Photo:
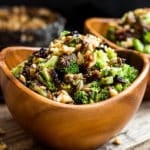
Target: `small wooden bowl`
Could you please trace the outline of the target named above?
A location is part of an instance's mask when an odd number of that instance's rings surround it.
[[[36,15],[39,10],[42,9],[51,12],[51,16],[50,14],[47,19],[46,17],[45,20],[49,20],[47,23],[46,27],[36,27],[36,24],[32,25],[29,29],[29,27],[25,29],[20,28],[16,30],[11,29],[11,28],[6,30],[5,27],[5,23],[3,26],[4,29],[0,29],[0,51],[3,47],[4,48],[7,46],[13,46],[17,45],[30,46],[44,47],[48,46],[49,42],[55,38],[59,36],[60,32],[63,31],[66,23],[66,19],[60,14],[56,12],[53,12],[52,10],[40,7],[34,7],[16,6],[1,6],[0,9],[0,11],[5,13],[7,11],[9,12],[8,15],[9,17],[9,14],[16,7],[17,9],[21,9],[21,7],[22,7],[32,16],[31,21],[35,17],[36,20]],[[4,21],[11,25],[8,26],[13,27],[12,24],[8,23],[11,21],[9,19]],[[2,16],[1,18],[8,16],[6,15]],[[18,22],[15,23],[17,24],[19,21],[19,19],[16,19]],[[20,16],[24,17],[24,15],[20,14]],[[0,21],[2,20],[4,19],[0,19]],[[26,26],[25,23],[24,26]],[[45,17],[44,15],[43,18]]]
[[[84,25],[85,29],[85,32],[88,32],[100,37],[102,36],[105,42],[109,44],[112,47],[118,49],[127,50],[123,48],[121,47],[120,47],[114,43],[110,41],[103,37],[106,35],[109,25],[114,22],[117,23],[115,22],[119,22],[119,19],[111,18],[91,18],[86,20]],[[144,98],[144,99],[148,99],[146,100],[150,99],[150,71],[149,74],[149,80],[146,92]],[[148,57],[148,58],[150,62],[150,54],[144,54],[144,56]]]
[[[5,99],[9,109],[13,116],[23,128],[33,134],[36,138],[45,143],[50,147],[54,149],[93,149],[105,143],[122,129],[136,111],[141,103],[145,90],[148,78],[149,64],[148,59],[144,57],[140,54],[132,51],[118,51],[118,54],[128,59],[128,63],[134,66],[140,70],[140,73],[138,77],[131,86],[118,95],[105,101],[93,104],[81,105],[77,105],[61,104],[43,97],[26,87],[13,76],[11,72],[12,67],[13,67],[25,60],[34,51],[39,49],[37,48],[15,47],[10,47],[3,50],[0,55],[0,83]]]

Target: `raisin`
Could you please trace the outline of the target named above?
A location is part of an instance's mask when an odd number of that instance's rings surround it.
[[[62,83],[61,82],[59,79],[58,74],[54,68],[51,72],[51,76],[52,76],[54,83],[55,81],[56,86],[58,86]]]
[[[121,77],[117,75],[114,77],[114,82],[121,83],[125,84],[126,83],[128,82],[126,81]]]
[[[33,53],[33,56],[37,57],[46,58],[48,54],[47,51],[47,49],[45,48],[41,48],[40,50]]]

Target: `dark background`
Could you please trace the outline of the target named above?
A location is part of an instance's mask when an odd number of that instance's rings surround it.
[[[23,5],[34,6],[42,6],[47,7],[59,12],[60,13],[65,17],[67,18],[67,24],[66,28],[72,30],[79,30],[81,33],[83,30],[83,24],[85,19],[91,17],[121,17],[123,13],[129,10],[132,10],[136,8],[149,7],[150,7],[150,0],[0,0],[0,6],[5,5]]]

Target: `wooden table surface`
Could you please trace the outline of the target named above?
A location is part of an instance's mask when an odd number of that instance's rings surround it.
[[[132,119],[128,124],[117,136],[121,143],[118,145],[113,144],[114,140],[117,138],[115,137],[110,141],[105,145],[104,145],[97,149],[98,150],[150,150],[150,101],[144,101],[141,106],[137,113],[136,113]],[[4,136],[0,134],[0,142],[2,142],[6,144],[8,150],[48,150],[50,149],[44,147],[43,145],[38,142],[30,135],[23,130],[14,120],[8,110],[6,105],[4,104],[0,104],[0,129],[3,129],[5,132]],[[2,150],[1,146],[0,150]]]

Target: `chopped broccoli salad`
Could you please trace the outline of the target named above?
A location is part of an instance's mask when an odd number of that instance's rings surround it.
[[[150,9],[137,9],[133,11],[130,11],[124,14],[120,22],[111,24],[108,30],[106,37],[113,42],[114,42],[120,46],[124,47],[125,48],[129,48],[134,49],[141,52],[145,53],[150,54]]]
[[[138,70],[126,63],[126,59],[118,57],[116,52],[99,38],[89,34],[85,35],[81,35],[76,31],[65,31],[61,33],[59,38],[51,42],[48,48],[42,48],[38,51],[35,51],[28,59],[28,60],[20,64],[16,67],[12,69],[12,72],[17,79],[18,79],[26,86],[37,93],[47,98],[57,102],[69,104],[89,104],[94,103],[105,100],[116,95],[128,87],[136,78],[138,74]]]

